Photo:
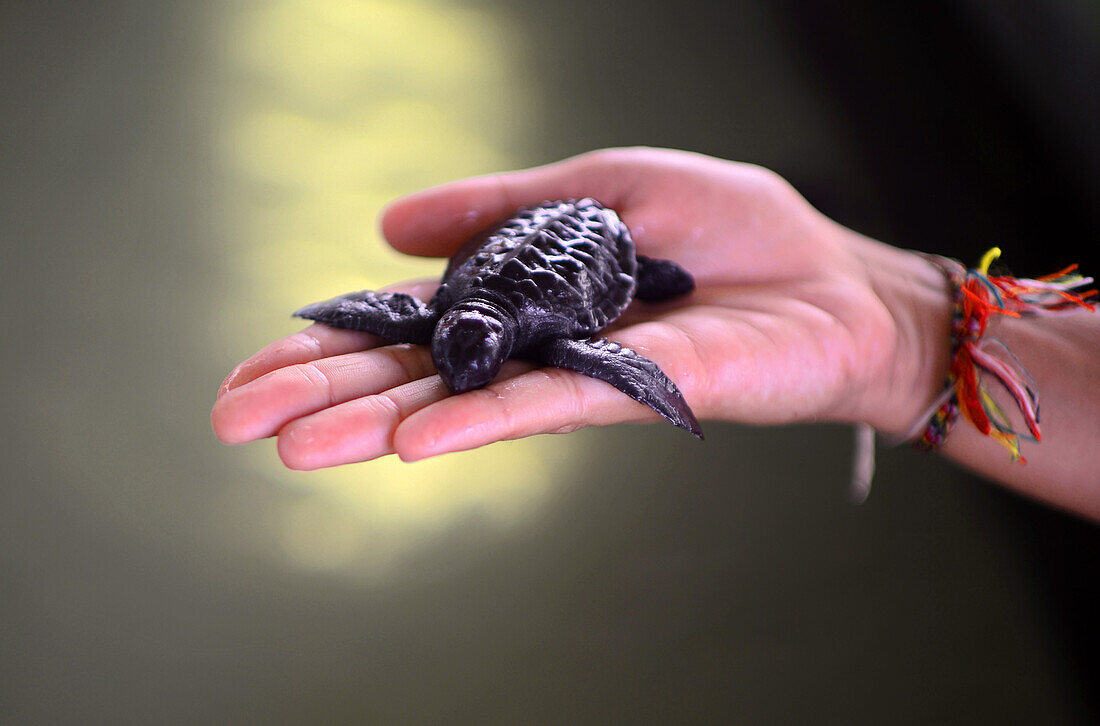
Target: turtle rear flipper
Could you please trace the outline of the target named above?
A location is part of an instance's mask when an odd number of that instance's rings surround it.
[[[339,328],[368,332],[394,342],[404,342],[426,345],[430,343],[433,331],[440,316],[427,305],[414,297],[403,293],[379,293],[371,291],[360,291],[309,305],[295,312],[293,316],[312,320]]]
[[[579,341],[566,338],[549,340],[533,351],[532,357],[540,363],[568,369],[605,381],[635,400],[648,406],[675,425],[684,429],[699,439],[704,438],[699,423],[677,387],[660,369],[656,363],[616,343],[603,339],[591,341]]]
[[[679,265],[671,260],[653,259],[637,254],[637,287],[635,293],[635,298],[649,302],[658,302],[691,292],[695,286],[693,277]]]

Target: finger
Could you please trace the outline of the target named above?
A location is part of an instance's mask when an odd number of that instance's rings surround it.
[[[216,398],[220,399],[229,391],[252,381],[274,370],[323,358],[376,347],[385,343],[377,336],[364,332],[344,330],[316,324],[270,344],[234,368],[219,387]],[[429,299],[439,285],[438,280],[417,280],[386,287],[384,291],[403,292],[425,300]]]
[[[404,461],[415,461],[445,453],[467,450],[498,441],[515,439],[543,433],[568,432],[587,426],[634,420],[656,420],[658,415],[604,383],[563,369],[545,368],[518,377],[504,385],[492,384],[488,387],[443,400],[427,409],[411,416],[396,429],[393,447]]]
[[[278,452],[285,465],[292,469],[308,470],[370,460],[393,453],[393,434],[402,421],[417,411],[452,395],[438,376],[431,376],[373,395],[349,401],[288,423],[278,433]],[[508,363],[500,374],[505,377],[530,368],[523,364]]]
[[[318,359],[278,368],[245,385],[233,389],[217,402],[212,413],[212,424],[217,437],[227,443],[242,443],[271,436],[290,421],[360,397],[377,394],[432,375],[435,371],[429,349],[423,346],[403,344]]]
[[[402,459],[411,461],[449,452],[470,449],[496,441],[514,439],[542,433],[568,432],[590,425],[605,425],[618,422],[659,420],[658,413],[632,399],[605,382],[563,369],[547,367],[507,380],[499,380],[482,389],[444,400],[411,416],[399,426],[394,439],[395,449]],[[670,340],[678,335],[670,326],[650,324],[625,331],[616,338],[658,363],[667,375],[676,382],[690,404],[703,384],[689,355],[682,355],[677,362],[664,355],[655,355],[656,350],[669,350]]]
[[[377,346],[384,342],[376,336],[358,331],[340,330],[319,324],[315,324],[270,344],[240,364],[231,371],[220,386],[217,395],[219,401],[229,392],[255,380],[274,370],[288,366]]]
[[[637,157],[644,155],[645,151],[624,149],[593,152],[548,165],[520,171],[471,178],[420,191],[392,202],[381,214],[381,225],[384,236],[397,249],[407,253],[426,256],[449,256],[472,236],[513,213],[517,208],[547,200],[584,197],[593,197],[605,205],[621,211],[629,206],[631,191],[637,184],[637,175],[626,173],[628,165],[638,165]]]
[[[309,470],[359,461],[366,461],[389,453],[392,449],[392,433],[402,419],[411,413],[449,395],[449,391],[437,376],[411,382],[380,394],[359,398],[289,422],[279,431],[277,448],[280,458],[289,469]]]

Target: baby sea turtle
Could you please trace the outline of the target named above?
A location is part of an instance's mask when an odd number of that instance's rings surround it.
[[[637,255],[628,229],[615,212],[588,198],[548,202],[519,210],[513,218],[471,240],[451,258],[438,291],[427,305],[405,293],[356,292],[307,306],[293,315],[336,327],[369,332],[391,341],[430,345],[433,360],[444,383],[456,394],[488,385],[507,358],[514,357],[572,370],[604,381],[701,439],[701,427],[680,392],[654,362],[608,339],[588,339],[619,317],[633,298],[655,302],[688,293],[695,287],[692,277],[676,263]]]

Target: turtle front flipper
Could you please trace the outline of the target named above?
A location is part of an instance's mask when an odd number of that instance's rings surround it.
[[[603,339],[591,341],[579,341],[566,338],[549,340],[534,350],[531,357],[543,364],[569,369],[606,382],[637,401],[648,406],[675,425],[686,430],[699,439],[704,438],[699,423],[677,387],[660,369],[656,363],[619,344]]]
[[[440,317],[432,308],[412,296],[402,293],[379,293],[371,291],[362,291],[344,295],[307,306],[295,312],[293,316],[312,320],[335,327],[372,333],[390,341],[413,343],[425,345],[429,344],[436,324]]]
[[[654,259],[637,254],[637,287],[635,293],[635,298],[649,302],[659,302],[691,292],[695,286],[693,276],[672,260]]]

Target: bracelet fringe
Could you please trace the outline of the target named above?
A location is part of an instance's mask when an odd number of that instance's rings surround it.
[[[952,358],[943,393],[937,401],[930,420],[915,445],[924,451],[933,451],[942,445],[960,413],[980,431],[1005,447],[1014,460],[1027,464],[1020,450],[1020,440],[1041,441],[1039,396],[1033,379],[1026,369],[1000,340],[984,337],[989,319],[995,315],[1013,317],[1063,314],[1081,309],[1095,310],[1096,289],[1073,292],[1094,281],[1076,272],[1076,264],[1052,274],[1033,279],[989,274],[989,266],[1002,252],[995,246],[984,254],[977,268],[967,268],[957,260],[929,255],[925,257],[945,272],[955,292],[952,325]],[[1010,394],[1026,425],[1023,430],[1015,429],[1005,411],[994,399],[985,383],[987,377],[998,383]]]

